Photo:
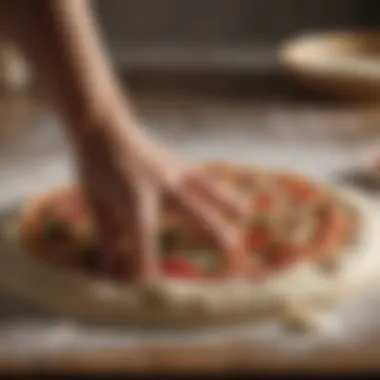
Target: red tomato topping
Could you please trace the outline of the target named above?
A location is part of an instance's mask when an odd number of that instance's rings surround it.
[[[318,189],[313,185],[296,178],[284,177],[281,182],[284,187],[290,192],[290,196],[295,200],[301,202],[308,202],[313,201],[316,197],[318,193]]]
[[[67,216],[72,218],[73,220],[77,220],[81,219],[86,218],[90,215],[88,211],[87,206],[83,200],[79,197],[77,197],[73,196],[69,201],[67,205]]]
[[[171,277],[192,278],[196,278],[201,276],[201,271],[199,267],[190,261],[184,258],[169,258],[164,260],[163,265],[163,269],[165,274]]]
[[[295,262],[300,256],[300,249],[296,246],[284,244],[276,244],[270,251],[266,253],[266,261],[274,268],[283,268],[289,266]]]
[[[340,213],[338,208],[332,204],[325,207],[320,223],[319,229],[315,237],[315,243],[318,247],[318,250],[322,252],[322,253],[332,251],[338,246],[340,242],[344,241],[346,222],[343,215]]]
[[[267,193],[263,193],[258,195],[253,198],[253,203],[254,211],[258,213],[265,213],[269,212],[273,208],[275,199],[273,195],[274,194]]]
[[[248,234],[247,239],[247,245],[249,250],[252,251],[256,250],[264,246],[270,242],[270,234],[267,230],[264,230],[260,231],[255,231]]]
[[[193,258],[182,256],[173,256],[165,255],[160,264],[164,276],[172,278],[194,279],[209,278],[217,276],[233,276],[237,275],[248,276],[254,280],[258,280],[275,271],[289,267],[303,259],[315,259],[315,256],[334,252],[345,240],[354,228],[352,221],[334,202],[324,189],[300,177],[283,174],[261,178],[258,174],[230,169],[222,165],[209,169],[215,177],[239,187],[245,188],[255,194],[250,201],[251,216],[246,225],[247,229],[241,242],[248,248],[225,254],[226,265],[219,271],[219,262],[212,257],[202,257],[198,264]],[[74,265],[87,266],[87,251],[82,252],[85,259],[78,260],[77,249],[82,249],[84,243],[92,243],[95,234],[89,209],[79,188],[63,188],[48,196],[36,210],[34,218],[27,217],[27,227],[23,227],[27,238],[33,245],[40,230],[48,237],[42,243],[49,247],[46,243],[55,242],[63,247],[58,258],[75,259]],[[166,216],[174,215],[175,235],[161,236],[162,253],[172,251],[178,233],[185,232],[181,244],[188,248],[198,249],[199,242],[205,242],[203,234],[177,216],[177,210],[170,203],[165,203]],[[88,259],[98,258],[104,265],[102,271],[121,279],[129,275],[133,267],[127,267],[124,258],[117,259],[116,255],[110,253],[99,258],[90,251]],[[300,245],[292,242],[292,229],[311,223],[314,228],[314,222],[318,224],[311,239]],[[374,161],[374,166],[380,170],[380,159]],[[246,258],[245,252],[254,256]]]

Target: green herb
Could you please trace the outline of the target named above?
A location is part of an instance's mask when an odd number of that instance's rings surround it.
[[[266,230],[270,228],[273,224],[274,220],[274,216],[270,214],[263,214],[261,215],[256,215],[251,218],[248,223],[250,227],[254,228],[258,230]]]
[[[100,267],[101,261],[101,255],[99,250],[95,246],[91,245],[87,245],[80,248],[79,247],[78,253],[77,251],[79,261],[87,268],[90,269],[96,269]]]
[[[223,258],[221,253],[217,251],[211,250],[204,250],[200,251],[197,251],[194,255],[194,261],[203,269],[207,272],[214,272],[221,268],[221,267],[223,263]]]
[[[68,229],[69,229],[69,225],[66,221],[54,219],[53,220],[47,221],[45,225],[43,234],[45,239],[50,241],[52,242],[61,241],[66,237]]]
[[[171,251],[178,245],[180,238],[180,234],[178,230],[174,229],[168,229],[162,233],[159,239],[159,248],[161,253],[167,253]]]

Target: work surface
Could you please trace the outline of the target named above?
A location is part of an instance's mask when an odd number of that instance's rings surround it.
[[[147,371],[173,371],[202,370],[213,371],[244,370],[261,368],[278,371],[312,367],[318,370],[329,368],[340,369],[369,368],[377,365],[377,353],[380,347],[380,329],[375,329],[380,310],[379,295],[372,294],[359,302],[343,304],[332,317],[336,327],[320,335],[307,338],[285,333],[273,324],[248,324],[227,329],[206,329],[194,331],[144,331],[85,326],[44,314],[15,300],[4,298],[0,304],[0,368],[16,371],[103,372],[110,370]],[[258,80],[243,78],[184,77],[171,75],[133,77],[130,82],[137,110],[148,129],[186,161],[220,158],[295,170],[323,180],[336,180],[340,174],[352,170],[362,149],[380,139],[380,129],[373,111],[368,107],[317,101],[300,96],[286,86],[279,86],[276,78],[270,77]],[[0,208],[57,182],[72,177],[69,156],[65,141],[52,116],[41,106],[35,96],[4,97],[0,102],[0,115],[3,126],[0,132]]]

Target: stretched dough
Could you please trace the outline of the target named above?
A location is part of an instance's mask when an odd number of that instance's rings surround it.
[[[340,255],[336,271],[325,271],[318,262],[302,262],[281,272],[277,272],[260,282],[254,283],[247,280],[230,279],[222,282],[204,283],[190,283],[179,280],[167,279],[154,286],[143,284],[130,285],[96,278],[55,268],[38,261],[21,249],[14,232],[7,228],[1,228],[0,277],[0,287],[5,291],[51,312],[76,319],[100,323],[154,326],[183,326],[228,323],[240,321],[260,316],[281,316],[290,305],[314,305],[326,302],[335,301],[340,297],[369,285],[370,281],[376,279],[380,270],[380,240],[377,236],[380,229],[380,216],[370,201],[357,191],[337,187],[332,189],[338,196],[343,198],[357,210],[359,221],[359,230],[352,246]],[[4,213],[1,217],[1,225],[8,226],[10,222],[10,213]]]

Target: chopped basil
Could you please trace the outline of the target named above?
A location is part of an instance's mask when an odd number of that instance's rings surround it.
[[[264,214],[260,215],[256,215],[252,217],[249,221],[249,226],[258,230],[266,230],[270,228],[273,224],[274,220],[274,215],[270,214]]]
[[[64,239],[68,230],[69,226],[68,222],[67,222],[63,220],[54,219],[52,220],[47,221],[44,227],[43,235],[45,239],[50,241],[51,242],[60,241]]]
[[[159,248],[161,253],[167,253],[171,251],[177,246],[180,239],[180,233],[178,230],[174,229],[168,229],[162,232],[159,239]]]
[[[211,250],[201,250],[194,253],[194,261],[203,269],[207,272],[214,272],[221,268],[223,262],[223,258],[221,253],[217,251]]]
[[[77,254],[78,252],[78,258],[82,265],[83,264],[86,268],[91,269],[95,269],[99,268],[101,259],[100,251],[95,246],[89,245],[88,246],[84,246],[78,249]]]
[[[203,270],[207,273],[211,273],[216,272],[222,267],[223,262],[223,258],[222,254],[215,250],[201,249],[193,249],[191,250],[181,251],[177,251],[169,252],[169,254],[176,258],[183,258],[193,263],[198,267]]]

